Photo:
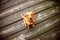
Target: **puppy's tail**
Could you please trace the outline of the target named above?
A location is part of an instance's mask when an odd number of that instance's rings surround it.
[[[23,14],[19,14],[23,17],[24,18]]]

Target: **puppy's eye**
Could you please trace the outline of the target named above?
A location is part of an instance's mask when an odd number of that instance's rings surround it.
[[[31,13],[31,15],[32,15],[32,14]]]

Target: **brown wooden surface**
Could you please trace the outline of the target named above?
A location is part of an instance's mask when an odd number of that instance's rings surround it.
[[[16,0],[18,1],[14,0],[2,0],[2,2],[0,4],[1,8],[0,9],[0,38],[4,39],[5,37],[5,40],[19,40],[19,36],[22,34],[24,34],[26,39],[27,40],[38,40],[40,38],[42,40],[46,40],[44,39],[49,40],[55,40],[54,34],[57,34],[59,31],[60,27],[58,26],[60,23],[59,24],[60,20],[60,17],[59,10],[60,12],[59,7],[56,2],[55,4],[55,1],[45,0]],[[20,15],[21,13],[28,12],[29,11],[34,11],[35,13],[35,27],[30,30],[25,29],[24,22],[23,24],[22,17]],[[56,29],[56,30],[55,31],[55,29]],[[57,31],[57,29],[58,29],[58,30]],[[50,30],[50,31],[49,32],[49,30]],[[51,33],[51,34],[50,35],[50,33]],[[48,34],[48,35],[47,36],[47,34]],[[41,36],[40,37],[40,35],[41,35]],[[46,37],[45,38],[45,36],[46,36]],[[47,39],[47,37],[48,37],[48,38]],[[50,38],[49,39],[49,37],[50,37]]]

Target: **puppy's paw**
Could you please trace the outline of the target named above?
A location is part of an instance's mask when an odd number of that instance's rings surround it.
[[[33,27],[35,26],[34,24]]]

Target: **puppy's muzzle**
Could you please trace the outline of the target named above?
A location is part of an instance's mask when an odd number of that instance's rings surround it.
[[[32,18],[29,19],[32,20]]]

